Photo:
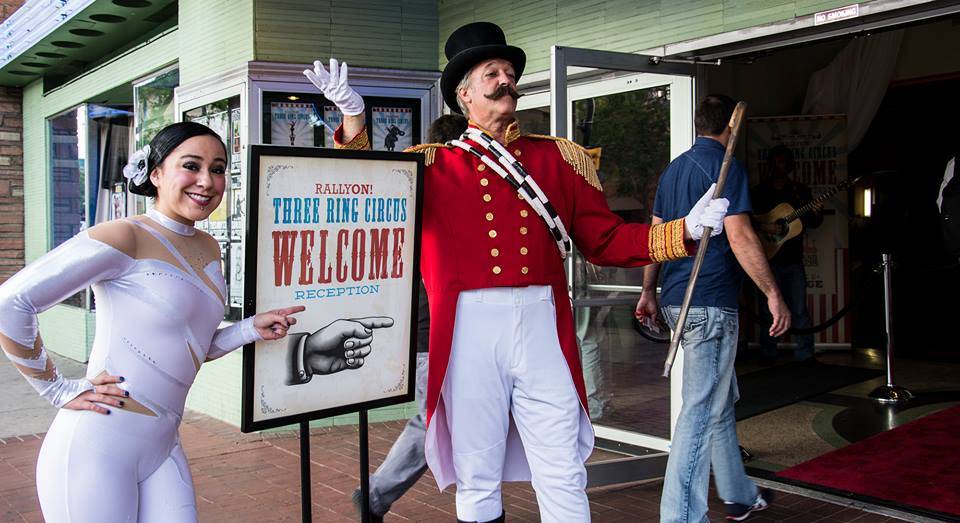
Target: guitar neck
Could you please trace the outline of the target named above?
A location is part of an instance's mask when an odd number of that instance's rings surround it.
[[[835,194],[845,189],[857,181],[856,180],[842,182],[826,192],[804,205],[798,208],[788,215],[785,219],[788,222],[795,220],[811,210],[815,205],[824,202]]]

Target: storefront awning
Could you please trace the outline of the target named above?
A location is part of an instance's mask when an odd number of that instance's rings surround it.
[[[48,0],[29,0],[0,26],[0,86],[22,86],[42,77],[45,82],[45,90],[79,74],[105,59],[176,24],[178,5],[177,0],[62,0],[52,2]]]

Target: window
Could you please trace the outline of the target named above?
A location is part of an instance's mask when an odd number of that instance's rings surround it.
[[[175,122],[174,90],[179,84],[179,69],[172,69],[158,74],[150,78],[134,84],[134,100],[136,116],[136,149],[148,143],[159,130],[166,126]]]
[[[86,134],[86,106],[81,106],[50,119],[48,123],[49,130],[51,186],[53,195],[51,216],[53,247],[58,246],[87,227],[87,198],[85,169],[87,159]]]
[[[133,87],[135,120],[134,142],[136,150],[149,143],[159,130],[176,121],[176,114],[174,90],[179,84],[179,71],[176,67],[158,73],[150,77],[134,83]],[[142,214],[146,211],[148,203],[146,197],[137,195],[130,195],[133,203],[130,210],[132,215]],[[127,193],[122,186],[117,186],[112,188],[115,200]]]

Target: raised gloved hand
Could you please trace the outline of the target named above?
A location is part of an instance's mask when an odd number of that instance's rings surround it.
[[[704,227],[713,227],[711,236],[715,236],[721,233],[723,229],[723,220],[730,202],[725,198],[719,198],[713,199],[712,196],[717,185],[714,182],[692,208],[686,217],[685,224],[688,233],[693,240],[698,240],[702,238]]]
[[[362,98],[348,83],[348,67],[346,63],[338,63],[338,59],[330,58],[328,72],[324,67],[321,61],[315,61],[313,70],[307,69],[302,72],[322,93],[327,99],[336,105],[345,116],[353,116],[363,114],[365,106]]]
[[[371,351],[370,345],[373,340],[373,329],[392,327],[394,320],[388,317],[368,317],[353,319],[340,319],[307,336],[304,341],[303,354],[304,365],[309,375],[318,374],[322,375],[335,373],[343,370],[360,368]]]

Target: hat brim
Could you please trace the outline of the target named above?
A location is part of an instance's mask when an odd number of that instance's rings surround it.
[[[518,47],[506,45],[484,45],[467,49],[454,56],[446,65],[441,75],[440,87],[445,103],[454,113],[463,114],[457,102],[456,88],[465,75],[475,66],[482,61],[496,58],[500,58],[508,61],[513,65],[516,81],[519,81],[525,67],[526,57],[524,51]]]

